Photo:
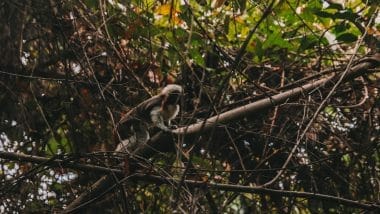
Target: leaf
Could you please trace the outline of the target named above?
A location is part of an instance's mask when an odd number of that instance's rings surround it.
[[[205,61],[202,55],[199,51],[198,49],[191,49],[190,51],[190,55],[191,57],[198,65],[203,66],[205,65]]]
[[[318,43],[317,39],[314,37],[308,37],[306,36],[302,38],[300,42],[300,48],[301,50],[305,50],[314,48]]]
[[[334,15],[330,13],[323,11],[316,11],[314,14],[320,17],[325,18],[334,18]]]
[[[165,5],[158,6],[156,10],[155,9],[155,13],[162,15],[168,15],[172,13],[173,14],[180,13],[180,10],[177,9],[171,6],[173,5],[169,4],[163,4]]]
[[[259,61],[261,62],[265,53],[265,51],[264,51],[262,42],[258,39],[256,39],[255,42],[255,50],[256,56],[257,56]]]
[[[98,0],[86,0],[84,1],[85,5],[86,5],[91,8],[93,9],[97,8],[99,3],[98,4]]]
[[[343,8],[343,6],[342,5],[337,3],[333,3],[331,0],[329,3],[329,7],[328,5],[327,9],[333,9],[342,10]]]
[[[62,149],[64,153],[69,153],[73,151],[71,151],[71,147],[70,143],[66,137],[62,138],[60,142],[60,146]]]
[[[165,4],[160,6],[154,11],[157,13],[161,15],[169,15],[172,7],[171,6],[170,4]]]
[[[335,13],[331,13],[324,11],[321,10],[314,12],[314,14],[320,17],[325,18],[339,19],[350,20],[354,20],[360,17],[357,14],[352,12],[351,10],[339,11]]]
[[[68,153],[72,152],[72,148],[73,148],[70,142],[67,138],[62,128],[59,128],[57,131],[57,135],[59,136],[52,136],[48,141],[45,147],[45,151],[47,155],[51,156],[63,153]]]
[[[344,165],[347,167],[350,165],[351,159],[349,154],[346,154],[342,156],[341,159],[342,160]]]
[[[332,116],[334,116],[336,114],[335,109],[335,108],[331,106],[326,106],[328,107],[325,107],[324,111],[327,115]]]
[[[341,33],[349,29],[350,27],[350,25],[343,21],[343,22],[340,23],[335,26],[334,29],[336,31],[333,31],[337,34]]]
[[[57,154],[58,150],[58,143],[54,137],[51,137],[48,141],[45,147],[45,151],[47,155],[52,156],[56,154]]]
[[[52,189],[52,190],[60,192],[63,190],[63,185],[59,183],[53,183],[52,187],[51,185]]]
[[[268,39],[266,40],[263,47],[265,49],[269,47],[277,47],[290,49],[292,46],[288,41],[284,40],[281,36],[282,35],[279,31],[277,32],[273,32],[273,33],[269,35]]]
[[[334,18],[336,18],[348,20],[354,20],[358,18],[360,18],[357,14],[350,10],[346,10],[344,11],[340,11],[334,14]]]
[[[357,39],[357,36],[351,33],[345,33],[343,34],[342,34],[338,36],[337,36],[336,40],[348,43],[357,41],[358,37]]]

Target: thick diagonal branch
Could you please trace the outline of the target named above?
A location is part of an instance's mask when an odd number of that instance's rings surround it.
[[[332,86],[336,82],[339,75],[333,75],[304,85],[278,94],[271,97],[265,98],[249,104],[242,106],[212,117],[205,120],[189,126],[177,129],[173,132],[180,134],[190,134],[207,131],[214,127],[215,125],[220,124],[227,123],[238,120],[243,117],[257,112],[264,109],[282,104],[292,99],[296,98],[313,90],[322,86],[327,87]],[[360,63],[355,66],[348,72],[343,81],[349,80],[361,75],[366,72],[370,69],[379,66],[380,62],[380,53],[372,57],[364,58]]]

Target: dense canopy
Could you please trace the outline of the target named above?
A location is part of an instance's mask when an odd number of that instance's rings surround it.
[[[346,213],[380,210],[380,52],[380,25],[379,2],[375,0],[273,0],[267,1],[227,0],[2,0],[0,7],[0,212],[85,212],[130,213],[140,212],[157,213],[252,213],[256,212],[307,213]],[[152,137],[148,143],[125,152],[113,152],[119,142],[117,124],[121,117],[140,103],[158,93],[163,86],[174,83],[184,88],[180,114],[172,121],[174,133],[164,132],[152,126],[149,131]]]

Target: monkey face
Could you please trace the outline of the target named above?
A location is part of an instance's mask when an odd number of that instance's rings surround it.
[[[181,86],[173,84],[166,86],[161,93],[161,96],[163,96],[163,106],[166,105],[176,105],[178,102],[179,104],[180,99],[183,95],[183,89]]]

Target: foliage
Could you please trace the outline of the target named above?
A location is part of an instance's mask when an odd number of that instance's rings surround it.
[[[108,167],[119,167],[120,158],[112,153],[118,142],[114,136],[115,124],[126,111],[157,92],[158,88],[173,82],[184,86],[186,93],[180,117],[175,120],[176,125],[184,126],[253,101],[278,93],[291,86],[344,70],[353,54],[359,57],[379,52],[380,20],[377,1],[277,0],[272,1],[178,0],[94,0],[42,1],[5,0],[0,3],[0,43],[3,50],[0,54],[0,150],[55,158],[64,156],[68,162],[95,164]],[[307,125],[330,90],[323,87],[297,99],[221,127],[188,141],[175,140],[177,151],[165,151],[141,161],[141,171],[171,177],[254,186],[269,182],[282,166],[303,130],[306,134],[286,170],[271,187],[275,189],[314,192],[371,203],[380,203],[379,184],[379,131],[379,71],[341,84],[309,128]],[[255,211],[288,212],[355,212],[359,210],[339,204],[274,195],[239,193],[201,189],[177,185],[160,185],[142,182],[126,182],[125,189],[115,187],[112,201],[103,199],[89,206],[89,210],[102,209],[109,212],[139,211],[144,212],[209,212],[217,208],[220,212]],[[68,169],[0,159],[0,212],[22,211],[33,212],[61,210],[99,178],[99,174]]]

